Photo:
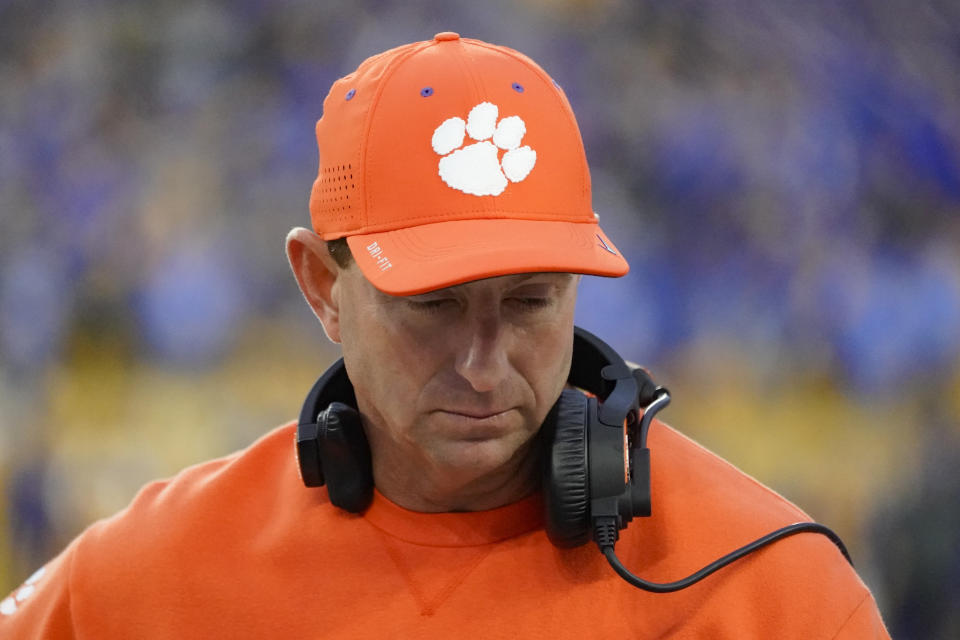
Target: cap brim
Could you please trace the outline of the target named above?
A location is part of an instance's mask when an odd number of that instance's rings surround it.
[[[544,272],[564,272],[614,277],[625,275],[630,268],[620,252],[595,223],[584,223],[507,219],[471,219],[428,224],[397,230],[348,236],[347,240],[356,262],[364,275],[378,289],[391,295],[413,295],[478,279],[517,273]]]

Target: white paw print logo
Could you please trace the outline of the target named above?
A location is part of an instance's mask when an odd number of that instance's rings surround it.
[[[482,102],[471,109],[466,122],[461,117],[453,117],[446,120],[436,128],[432,137],[432,146],[435,152],[443,157],[439,161],[439,173],[444,182],[451,187],[475,196],[500,195],[510,182],[524,181],[536,163],[536,152],[526,145],[519,146],[526,131],[525,122],[517,115],[506,117],[497,122],[499,111],[497,106],[489,102]],[[466,134],[476,142],[462,148]],[[500,150],[505,151],[501,159]]]
[[[46,568],[44,567],[38,570],[26,580],[22,586],[14,593],[0,602],[0,615],[5,616],[13,615],[24,602],[36,591],[38,581],[45,575]]]

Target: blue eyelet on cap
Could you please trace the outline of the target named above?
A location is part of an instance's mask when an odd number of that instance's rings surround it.
[[[513,89],[519,93],[523,93],[524,91],[524,87],[520,84],[517,82],[515,82],[511,85]]]
[[[429,97],[433,95],[434,91],[432,87],[428,86],[421,89],[420,94],[423,97]]]
[[[355,88],[351,88],[346,94],[345,96],[345,100],[349,101],[350,100],[354,97],[356,93],[356,89]]]

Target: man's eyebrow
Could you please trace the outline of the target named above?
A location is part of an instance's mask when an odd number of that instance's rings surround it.
[[[541,272],[532,272],[521,274],[517,274],[519,276],[517,282],[524,282],[535,277],[546,276],[567,276],[560,279],[564,280],[568,280],[576,275],[568,272],[556,271],[543,271]]]
[[[575,274],[564,272],[556,272],[545,271],[541,272],[532,272],[517,274],[505,274],[511,277],[515,278],[510,284],[511,288],[524,284],[535,278],[545,276],[569,276],[558,281],[552,279],[548,282],[536,283],[546,286],[560,286],[570,281]],[[441,295],[445,292],[454,292],[459,288],[470,284],[473,281],[469,281],[416,294],[400,295],[389,294],[378,290],[378,293],[387,298],[398,299],[414,299],[420,297],[426,297],[439,294]],[[491,278],[495,278],[499,276],[491,276]]]

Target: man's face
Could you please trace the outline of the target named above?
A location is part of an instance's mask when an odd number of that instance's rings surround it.
[[[342,350],[374,456],[374,470],[378,486],[412,473],[425,483],[434,482],[451,492],[497,481],[498,474],[516,474],[534,456],[532,439],[566,382],[572,355],[572,329],[578,275],[552,273],[512,275],[480,280],[416,296],[396,297],[377,291],[354,265],[341,271],[337,282]]]

